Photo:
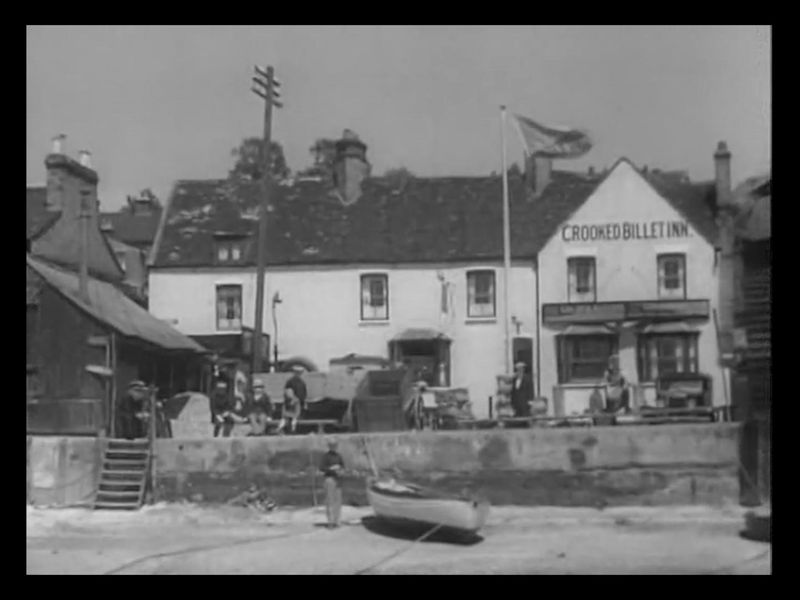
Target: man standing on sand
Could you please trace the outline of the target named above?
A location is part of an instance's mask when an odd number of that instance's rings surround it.
[[[324,484],[326,495],[326,512],[329,528],[335,528],[339,527],[340,523],[342,499],[341,484],[340,480],[344,467],[344,463],[341,456],[337,451],[337,441],[331,437],[328,441],[328,446],[329,450],[324,454],[321,462],[320,469],[325,477]]]

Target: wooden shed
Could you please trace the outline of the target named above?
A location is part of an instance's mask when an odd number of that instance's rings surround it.
[[[115,436],[115,407],[131,381],[139,379],[160,388],[160,398],[182,391],[201,388],[203,376],[208,376],[209,365],[205,348],[152,315],[111,284],[92,277],[88,278],[86,294],[81,293],[78,274],[29,255],[27,261],[27,434],[91,435]]]

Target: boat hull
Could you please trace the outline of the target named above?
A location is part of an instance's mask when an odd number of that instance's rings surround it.
[[[454,499],[398,497],[379,492],[369,487],[367,491],[368,499],[377,517],[391,522],[434,526],[438,525],[446,529],[469,533],[475,533],[483,527],[488,517],[489,509],[489,503]]]

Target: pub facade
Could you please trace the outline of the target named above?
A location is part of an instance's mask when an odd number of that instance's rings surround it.
[[[714,237],[715,228],[704,203],[714,195],[714,184],[686,186],[655,185],[655,180],[622,158],[588,198],[555,230],[538,255],[540,322],[537,379],[538,393],[552,399],[551,412],[567,415],[584,413],[594,390],[601,387],[610,356],[617,355],[622,372],[632,386],[631,403],[636,406],[655,404],[657,378],[667,373],[702,373],[711,377],[713,405],[725,405],[727,384],[720,363],[714,318],[718,300],[718,258]]]

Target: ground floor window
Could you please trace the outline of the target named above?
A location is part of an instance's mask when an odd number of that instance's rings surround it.
[[[653,382],[660,376],[675,373],[698,373],[698,334],[660,334],[658,335],[644,335],[639,338],[638,367],[640,382]]]
[[[608,366],[609,357],[617,352],[618,340],[617,336],[609,335],[565,335],[559,337],[559,383],[568,383],[590,381],[596,381],[602,379]]]

